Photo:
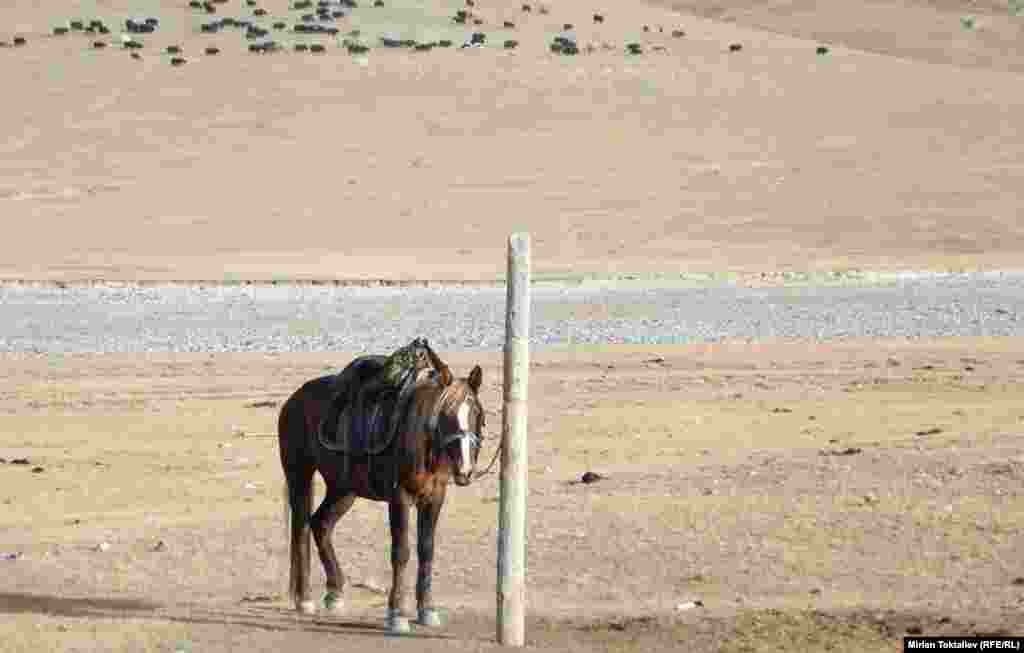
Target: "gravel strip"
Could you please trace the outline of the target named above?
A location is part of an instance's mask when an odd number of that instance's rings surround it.
[[[389,351],[422,334],[441,350],[498,351],[504,342],[504,288],[365,288],[310,286],[103,286],[58,288],[11,285],[0,287],[0,352],[71,353],[94,352],[196,352]],[[532,345],[539,349],[574,344],[623,343],[672,344],[730,339],[879,337],[1020,336],[1024,334],[1024,275],[967,274],[905,278],[886,286],[812,286],[752,288],[724,284],[704,287],[643,289],[636,288],[536,287],[533,291]]]

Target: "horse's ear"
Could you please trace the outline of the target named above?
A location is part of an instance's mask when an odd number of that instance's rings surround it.
[[[482,369],[478,364],[472,370],[468,378],[468,383],[473,392],[477,394],[482,383]]]

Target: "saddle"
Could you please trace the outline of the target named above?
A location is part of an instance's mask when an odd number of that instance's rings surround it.
[[[388,357],[371,355],[357,358],[337,375],[331,385],[332,401],[320,425],[319,434],[321,443],[326,449],[355,456],[379,454],[390,445],[397,430],[399,419],[404,415],[415,384],[424,373],[432,370],[409,370],[402,379],[397,393],[385,391],[369,397],[364,396],[360,391],[364,384],[380,373]]]

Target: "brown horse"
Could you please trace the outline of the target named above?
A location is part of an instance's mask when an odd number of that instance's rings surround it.
[[[328,406],[333,375],[307,381],[282,405],[278,425],[281,460],[285,477],[285,515],[290,524],[290,593],[297,610],[310,615],[316,611],[310,588],[310,532],[315,541],[326,576],[325,609],[335,613],[341,612],[345,577],[340,569],[331,538],[339,519],[350,509],[357,498],[388,502],[393,576],[387,611],[387,630],[397,633],[410,631],[409,620],[402,615],[405,595],[404,572],[410,556],[408,537],[410,506],[417,505],[418,563],[416,590],[418,624],[440,626],[440,618],[433,604],[431,589],[435,530],[450,478],[461,487],[469,484],[474,474],[486,416],[477,395],[483,379],[480,366],[475,366],[467,378],[455,380],[446,365],[420,371],[391,444],[376,456],[351,456],[326,448],[319,438],[319,423]],[[312,516],[314,472],[319,472],[326,484],[326,497]]]

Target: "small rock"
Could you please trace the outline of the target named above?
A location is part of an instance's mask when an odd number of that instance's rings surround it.
[[[703,601],[699,600],[694,600],[681,603],[676,606],[676,611],[685,611],[700,607],[704,607]]]
[[[823,46],[818,46],[816,49],[816,54],[821,55],[823,55],[828,54],[829,50],[827,47]]]
[[[94,550],[100,552],[106,552],[111,548],[111,544],[109,542],[103,541],[96,546]]]
[[[53,30],[53,34],[57,36],[65,35],[69,32],[69,28],[65,27],[55,27]]]
[[[685,32],[682,30],[673,30],[671,34],[673,38],[681,38],[685,36]]]
[[[777,408],[773,408],[771,412],[776,414],[781,413],[792,413],[792,410],[788,408],[782,407],[775,407]]]
[[[593,22],[596,23],[603,23],[604,21],[604,16],[600,14],[594,14],[593,17]]]
[[[155,552],[162,552],[166,551],[168,547],[162,539],[153,546],[152,551]]]
[[[937,427],[932,428],[915,432],[915,436],[928,436],[937,434],[942,433],[942,429]]]
[[[166,51],[169,54],[178,54],[182,51],[181,50],[180,46],[176,46],[172,45],[171,46],[167,46]]]
[[[92,44],[94,49],[102,49],[107,47],[109,45],[105,42],[101,41],[96,41]]]
[[[650,359],[648,359],[644,362],[650,363],[661,364],[665,363],[666,359],[665,358],[660,356],[657,356]]]
[[[732,43],[734,44],[730,44],[729,49],[730,52],[738,52],[742,50],[742,44],[738,43]]]
[[[7,553],[2,555],[2,559],[8,561],[14,561],[22,559],[25,555],[21,552],[14,552],[12,553]]]
[[[521,7],[522,12],[531,12],[532,10],[531,6],[528,4],[523,4]]]
[[[312,44],[310,47],[310,52],[315,53],[325,53],[325,46],[321,44]]]
[[[516,48],[520,43],[516,40],[505,40],[502,46],[506,49],[512,49]]]
[[[591,471],[588,471],[582,475],[581,480],[582,483],[588,484],[596,482],[600,480],[604,480],[606,477]]]
[[[219,48],[210,46],[212,47],[207,47],[204,51],[206,55],[216,55],[220,52]]]
[[[573,30],[573,24],[569,23],[565,23],[563,26],[563,30],[565,31],[569,31]]]
[[[31,469],[32,474],[33,473],[41,473],[45,471],[43,467],[39,466],[36,466]]]
[[[23,37],[15,37],[12,41],[14,46],[18,47],[23,46],[27,44],[27,40]]]
[[[820,588],[816,587],[810,590],[809,593],[813,595],[819,595],[824,591]]]
[[[1024,586],[1024,577],[1017,577],[1013,579],[1011,584],[1015,586]]]
[[[30,463],[29,459],[25,458],[17,458],[11,460],[9,464],[18,465],[29,465]]]
[[[872,493],[864,496],[863,501],[865,505],[873,505],[879,502],[878,496]]]

